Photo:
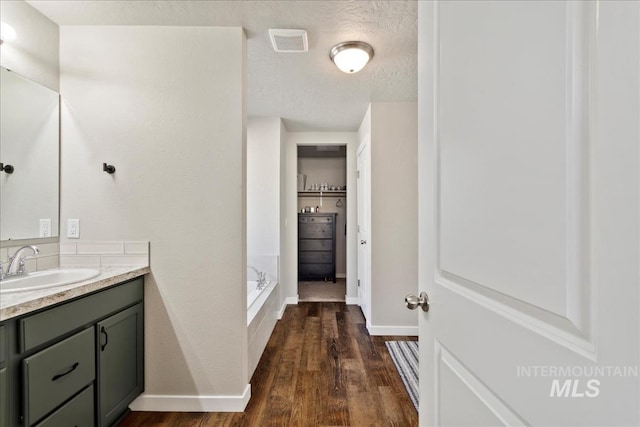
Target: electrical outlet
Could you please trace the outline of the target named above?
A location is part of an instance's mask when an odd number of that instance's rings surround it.
[[[39,222],[39,237],[51,237],[51,219],[40,219]]]
[[[79,239],[80,235],[80,226],[79,219],[68,219],[67,230],[67,237],[70,238],[75,239]]]

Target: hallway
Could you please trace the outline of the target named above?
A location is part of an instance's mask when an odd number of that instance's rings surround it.
[[[288,306],[281,321],[277,324],[251,381],[252,397],[244,413],[159,413],[133,412],[125,418],[119,427],[160,426],[343,426],[388,425],[418,426],[418,416],[385,347],[385,340],[401,340],[407,337],[370,337],[366,330],[365,320],[359,307],[342,303],[302,303]]]

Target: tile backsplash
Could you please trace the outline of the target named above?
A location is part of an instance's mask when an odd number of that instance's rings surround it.
[[[36,245],[40,251],[38,255],[31,255],[28,251],[25,260],[25,267],[26,271],[38,271],[58,267],[59,263],[59,257],[60,249],[58,243],[49,243],[45,244],[40,244]],[[18,245],[14,247],[5,247],[0,249],[0,259],[5,266],[8,261],[10,255],[13,255],[18,249],[25,245]]]
[[[118,266],[149,266],[149,241],[76,241],[74,242],[67,242],[40,244],[36,245],[40,251],[38,255],[28,255],[25,259],[25,267],[27,271],[39,271],[59,267],[85,267]],[[0,248],[0,260],[6,266],[9,256],[14,254],[22,245]]]
[[[149,266],[149,241],[78,241],[76,242],[60,242],[60,266],[66,267],[113,266],[136,265],[145,266]]]

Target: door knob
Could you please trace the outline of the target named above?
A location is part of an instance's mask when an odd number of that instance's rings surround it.
[[[360,243],[362,245],[366,244],[368,242],[365,240],[361,240]]]
[[[429,310],[429,301],[428,294],[423,291],[418,297],[412,294],[408,294],[405,298],[405,304],[407,308],[411,310],[415,310],[419,305],[423,311],[428,312]]]

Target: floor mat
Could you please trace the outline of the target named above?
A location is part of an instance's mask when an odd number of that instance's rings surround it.
[[[386,345],[393,361],[412,401],[417,411],[418,410],[419,400],[419,381],[418,379],[419,365],[418,341],[387,341]]]

